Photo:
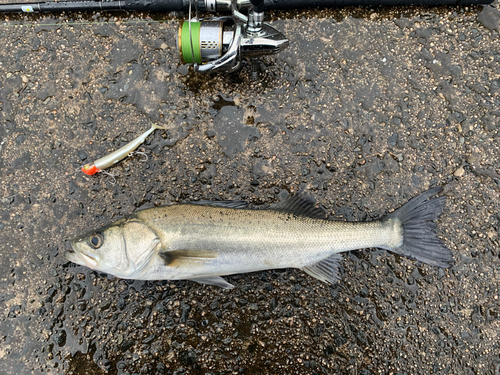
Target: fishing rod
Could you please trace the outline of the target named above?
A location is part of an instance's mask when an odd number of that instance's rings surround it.
[[[257,57],[277,54],[288,46],[289,42],[285,35],[264,21],[264,12],[271,10],[288,10],[318,7],[370,6],[436,6],[447,5],[451,6],[489,4],[494,0],[140,0],[85,0],[83,1],[60,1],[12,4],[0,4],[0,13],[26,12],[24,13],[70,11],[139,11],[162,12],[189,12],[188,21],[180,21],[177,43],[182,63],[191,64],[196,72],[233,72],[240,67],[243,59],[251,59],[252,77],[257,78]],[[227,12],[229,16],[198,18],[198,12]],[[195,7],[195,16],[191,15]]]

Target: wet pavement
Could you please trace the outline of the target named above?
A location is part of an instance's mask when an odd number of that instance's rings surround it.
[[[60,373],[83,374],[500,374],[500,83],[499,2],[493,8],[463,7],[310,10],[269,14],[272,25],[290,37],[290,48],[259,63],[259,80],[251,81],[248,66],[233,75],[199,75],[181,65],[176,51],[177,18],[149,14],[78,14],[1,16],[0,93],[0,374]],[[370,249],[345,254],[341,282],[330,287],[293,268],[227,277],[236,287],[230,291],[186,281],[129,282],[68,263],[63,255],[70,239],[142,208],[203,199],[246,200],[262,208],[304,188],[326,207],[333,220],[374,220],[435,184],[443,186],[448,201],[438,225],[440,236],[453,253],[456,265],[447,270],[424,265],[381,250]],[[108,170],[117,180],[102,174],[88,178],[78,168],[113,151],[149,128],[152,121],[168,126],[167,132],[156,131],[141,148],[149,157],[134,156]]]

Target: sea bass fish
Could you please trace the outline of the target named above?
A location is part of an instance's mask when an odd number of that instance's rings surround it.
[[[445,196],[429,199],[441,191],[441,187],[435,187],[412,199],[402,207],[380,220],[368,222],[349,222],[328,220],[324,209],[315,205],[312,199],[301,194],[292,196],[268,209],[248,209],[248,203],[241,201],[204,201],[188,204],[178,204],[142,210],[72,241],[72,250],[65,253],[66,258],[75,263],[125,279],[152,280],[176,280],[185,279],[232,289],[231,284],[220,276],[279,268],[298,268],[323,282],[336,283],[339,277],[340,253],[363,248],[378,248],[385,249],[434,266],[449,267],[452,262],[452,255],[435,234],[436,225],[433,221],[439,217],[445,204]]]

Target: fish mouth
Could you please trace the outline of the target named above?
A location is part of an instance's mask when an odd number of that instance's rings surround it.
[[[64,252],[64,256],[65,256],[67,260],[72,261],[74,261],[76,258],[75,251],[73,250],[67,250]]]
[[[79,257],[77,252],[72,249],[73,250],[69,250],[65,251],[64,255],[66,258],[66,259],[70,261],[78,264],[82,264],[82,259]]]
[[[64,255],[66,259],[74,263],[81,265],[86,266],[93,269],[97,266],[97,259],[93,256],[89,254],[85,254],[76,249],[74,243],[71,244],[72,248],[73,249],[65,251]]]

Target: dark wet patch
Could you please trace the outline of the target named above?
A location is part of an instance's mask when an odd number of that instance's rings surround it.
[[[261,137],[259,130],[255,127],[246,125],[246,124],[243,118],[244,110],[234,106],[223,106],[217,115],[214,119],[214,130],[217,135],[217,139],[223,150],[224,154],[228,157],[232,157],[239,153],[243,152],[248,147],[252,147],[250,146]]]
[[[484,26],[491,30],[495,30],[499,31],[500,25],[500,11],[493,6],[483,6],[482,10],[478,16],[478,21]]]
[[[20,169],[29,167],[31,164],[31,154],[28,152],[24,152],[23,155],[15,159],[12,163],[12,168],[16,169]]]

